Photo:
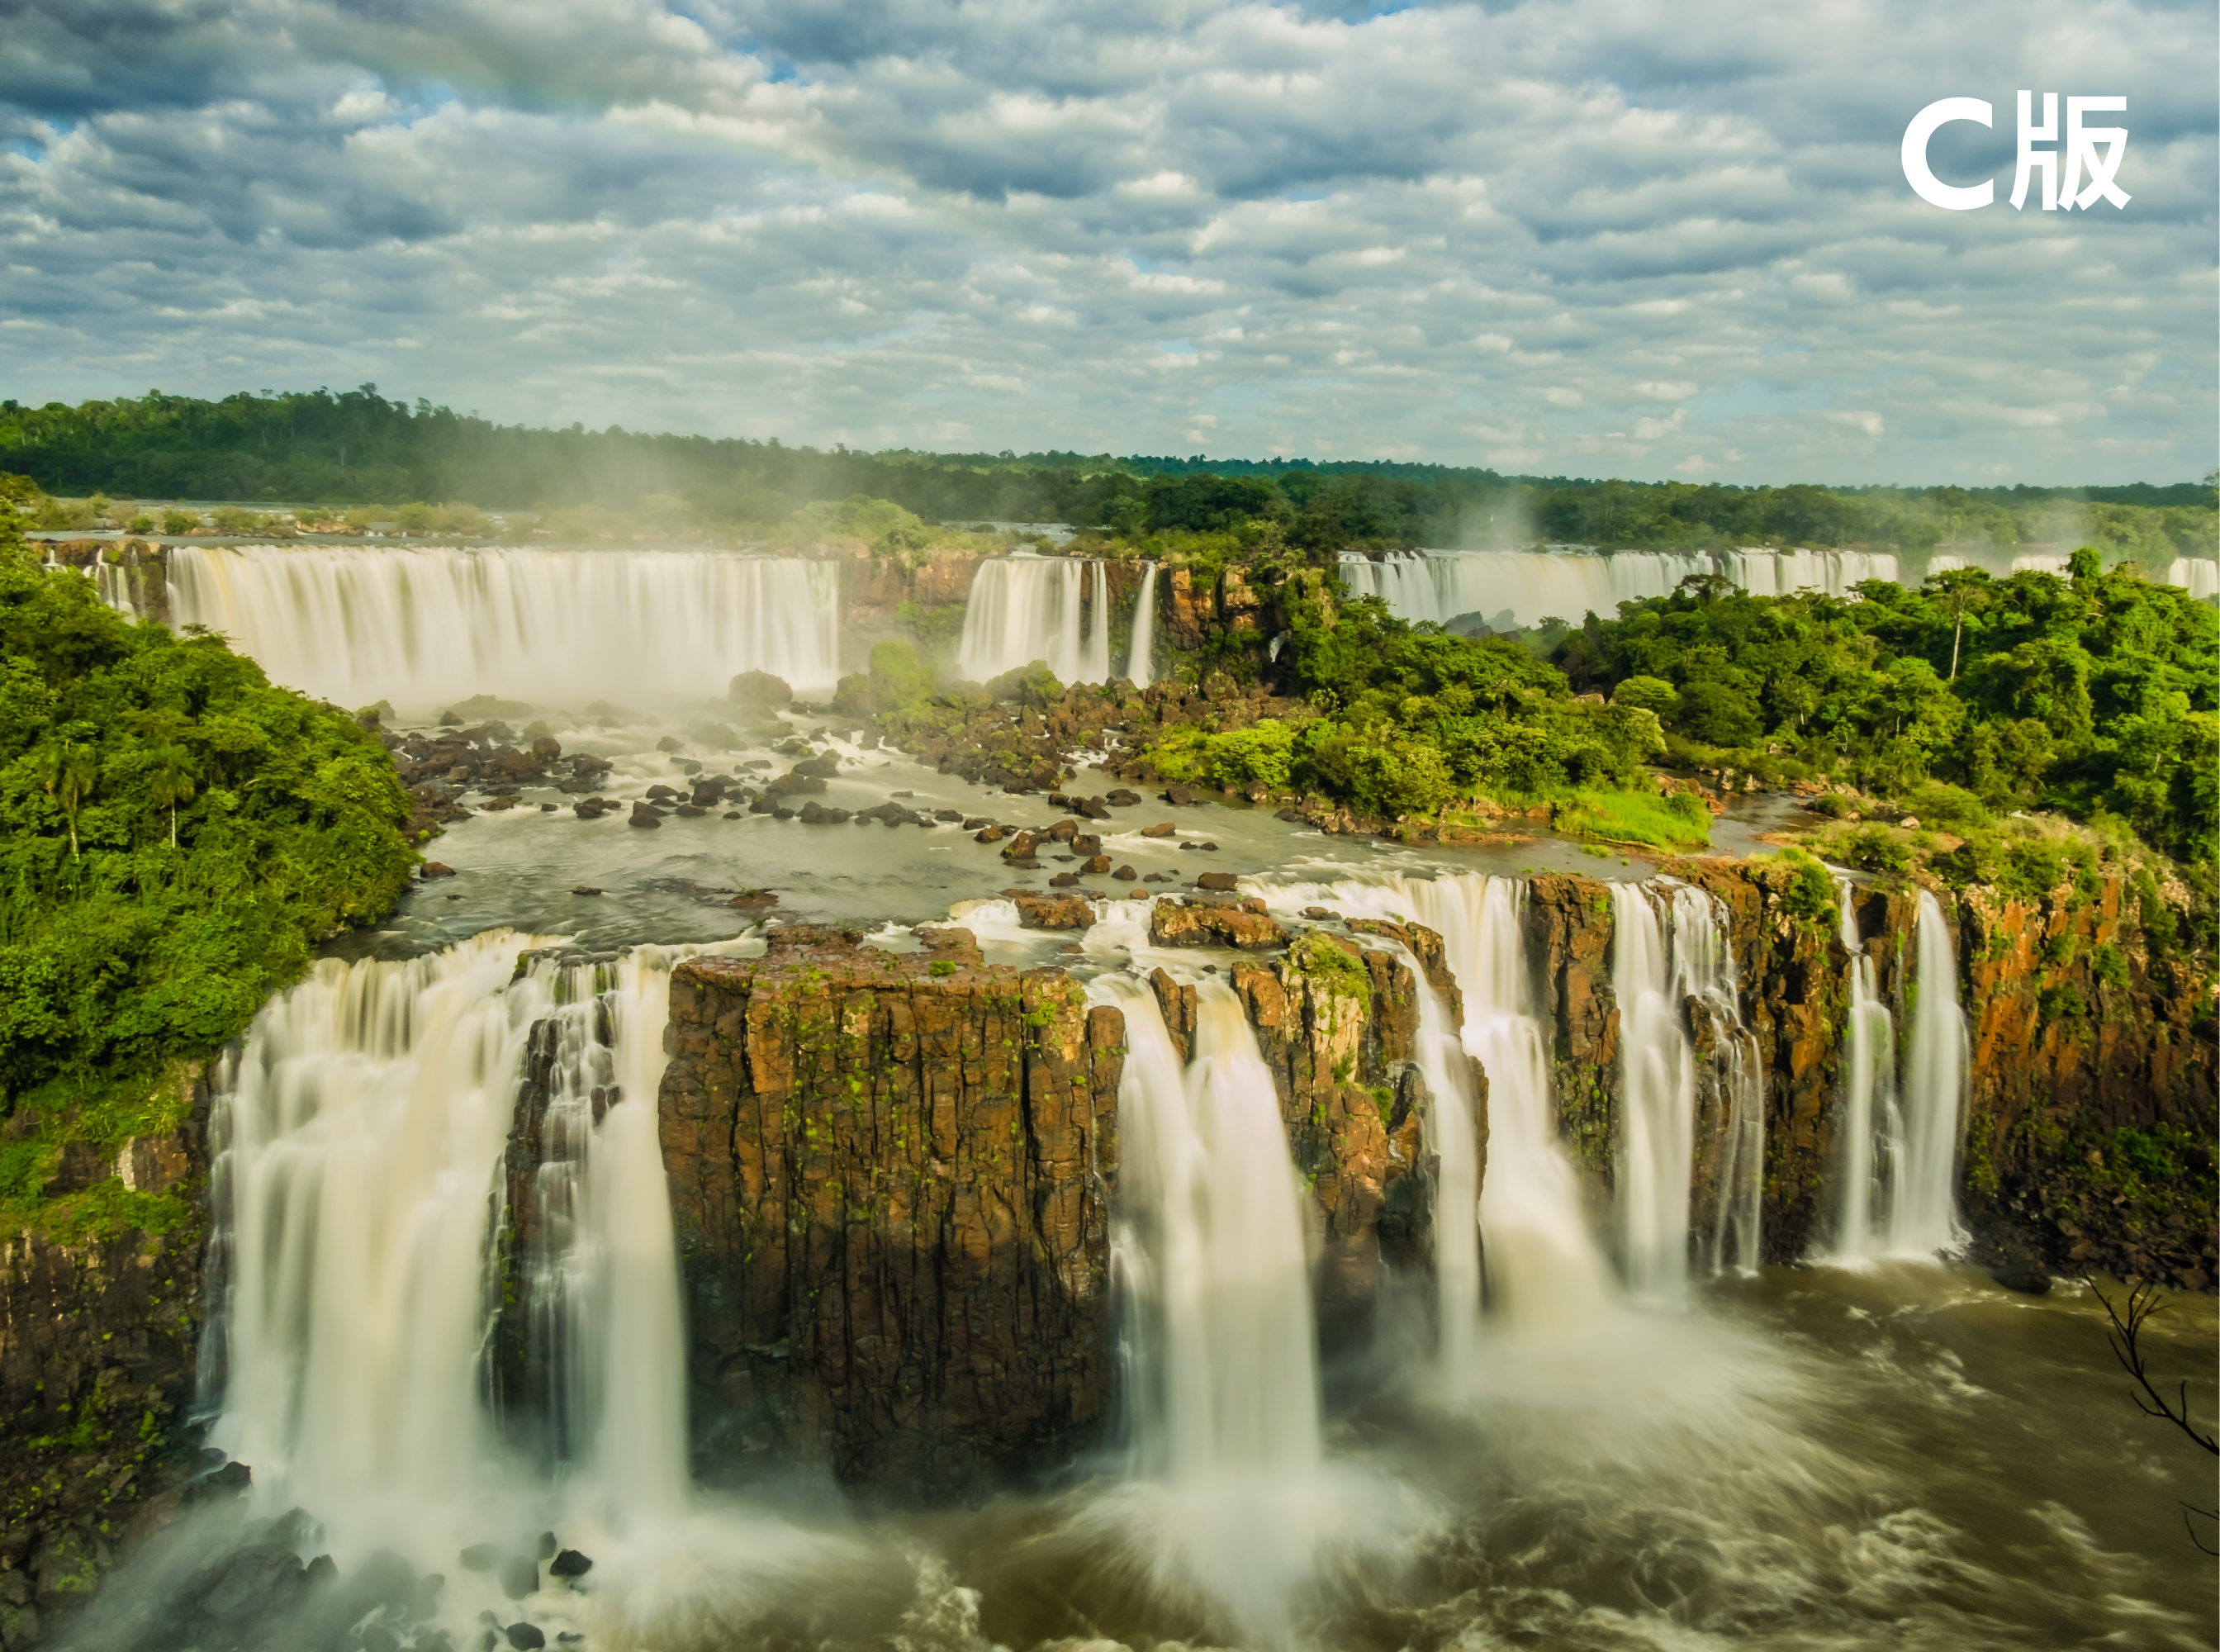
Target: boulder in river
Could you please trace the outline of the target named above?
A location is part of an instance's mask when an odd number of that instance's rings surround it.
[[[1018,907],[1021,927],[1049,931],[1081,930],[1091,927],[1095,920],[1093,906],[1085,895],[1049,895],[1021,888],[1006,892]]]
[[[628,824],[635,827],[657,828],[662,824],[661,817],[652,806],[644,801],[633,803]]]
[[[1232,892],[1238,888],[1238,881],[1236,875],[1224,872],[1205,872],[1198,876],[1195,881],[1198,887],[1206,890],[1225,892]]]
[[[1263,912],[1261,901],[1252,911],[1246,906],[1187,901],[1167,898],[1157,901],[1151,910],[1151,938],[1154,944],[1167,946],[1229,945],[1244,950],[1262,950],[1286,944],[1288,934]]]
[[[1165,821],[1141,828],[1139,833],[1142,837],[1151,838],[1161,838],[1173,836],[1178,829],[1175,822]]]
[[[591,1559],[577,1550],[564,1549],[557,1553],[549,1568],[551,1575],[566,1580],[575,1579],[590,1571],[594,1563]]]

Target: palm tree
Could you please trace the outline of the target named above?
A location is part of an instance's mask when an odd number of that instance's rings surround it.
[[[60,802],[65,816],[73,859],[80,857],[76,821],[78,807],[93,789],[98,776],[97,757],[91,745],[65,738],[60,743],[47,749],[43,761],[46,792]]]
[[[154,765],[148,776],[148,794],[158,807],[166,807],[170,814],[170,845],[174,849],[177,845],[176,809],[179,804],[191,801],[196,792],[196,777],[190,767],[190,755],[180,747],[170,745],[158,748],[154,754]]]

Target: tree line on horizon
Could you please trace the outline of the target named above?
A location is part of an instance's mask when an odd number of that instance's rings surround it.
[[[1942,543],[2095,542],[2111,556],[2151,561],[2220,551],[2213,482],[2104,488],[1830,488],[1805,483],[1761,487],[1503,474],[1490,469],[1385,461],[1241,460],[1099,454],[872,452],[665,433],[506,426],[427,402],[388,399],[370,383],[346,391],[240,393],[216,401],[162,394],[34,408],[0,400],[0,470],[27,475],[52,495],[271,502],[339,506],[426,500],[494,509],[552,509],[592,504],[622,510],[642,500],[681,501],[704,522],[774,524],[813,504],[860,496],[892,502],[929,522],[1056,521],[1122,535],[1214,531],[1258,521],[1281,523],[1290,542],[1315,551],[1558,541],[1610,547],[1878,544],[1923,551]]]

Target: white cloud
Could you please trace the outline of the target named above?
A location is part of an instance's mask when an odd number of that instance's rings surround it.
[[[1593,0],[1340,14],[1243,0],[974,0],[956,9],[929,0],[22,0],[0,38],[0,260],[9,271],[1,371],[19,399],[360,381],[516,420],[898,443],[1135,449],[1154,431],[1206,431],[1213,452],[1264,453],[1292,430],[1315,458],[1398,452],[1459,464],[1636,463],[1587,421],[1603,406],[1634,445],[1695,435],[1676,405],[1703,395],[1702,447],[1671,467],[1737,480],[1917,480],[2007,464],[2018,477],[2171,480],[2211,468],[2216,377],[2209,239],[2220,122],[2208,72],[2220,30],[2209,9],[2106,0],[2103,29],[2068,0],[1787,13],[1730,0],[1663,9]],[[2127,213],[1940,213],[1911,197],[1897,165],[1910,63],[1942,88],[2008,100],[2045,61],[1997,41],[2059,41],[2072,30],[2089,72],[2130,97]],[[2010,126],[1950,163],[2010,170]]]

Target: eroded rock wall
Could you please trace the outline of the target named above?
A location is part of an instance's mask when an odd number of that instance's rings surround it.
[[[1094,1434],[1112,1400],[1108,1230],[1117,1175],[1116,1095],[1123,1063],[1124,1020],[1059,970],[988,966],[963,932],[938,932],[936,951],[907,957],[858,946],[833,931],[798,925],[777,931],[764,958],[689,960],[672,977],[670,1065],[661,1091],[662,1134],[689,1312],[700,1467],[714,1481],[743,1471],[751,1458],[825,1456],[839,1479],[954,1494],[1048,1459]]]
[[[1950,926],[1971,1052],[1959,1194],[1978,1258],[1999,1265],[2072,1274],[2092,1269],[2156,1277],[2182,1288],[2209,1289],[2220,1273],[2208,1200],[2217,1085],[2211,976],[2193,958],[2153,955],[2134,894],[2117,878],[2082,894],[2067,886],[2038,901],[2011,900],[1984,888],[1939,897]],[[1724,906],[1737,968],[1743,1020],[1758,1050],[1765,1096],[1764,1255],[1774,1262],[1801,1261],[1831,1243],[1850,959],[1834,913],[1793,912],[1787,869],[1776,860],[1693,859],[1668,863],[1668,873],[1706,889]],[[1618,1013],[1609,979],[1612,918],[1608,886],[1594,879],[1550,875],[1530,883],[1525,929],[1535,1001],[1544,1018],[1563,1138],[1600,1206],[1610,1196],[1620,1084]],[[1868,884],[1853,891],[1852,916],[1875,972],[1877,994],[1908,1029],[1919,890]],[[1724,1032],[1693,1000],[1685,1007],[1698,1058],[1698,1131],[1691,1220],[1703,1230],[1715,1213],[1726,1108],[1710,1056]]]

